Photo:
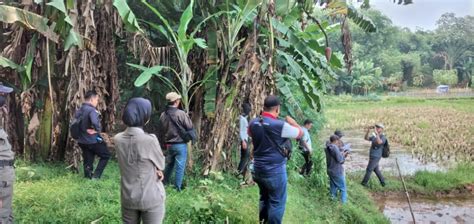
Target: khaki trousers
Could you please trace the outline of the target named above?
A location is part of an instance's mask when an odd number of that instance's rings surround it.
[[[163,223],[163,221],[165,213],[165,204],[163,203],[158,206],[154,208],[147,210],[141,210],[129,209],[122,207],[122,220],[124,224],[137,224],[141,223],[146,224],[159,224]]]
[[[0,224],[9,224],[13,223],[12,201],[13,197],[13,186],[15,179],[15,175],[14,168],[10,166],[6,166],[4,167],[0,167]]]

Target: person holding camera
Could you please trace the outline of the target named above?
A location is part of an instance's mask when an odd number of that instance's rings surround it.
[[[111,156],[106,144],[100,135],[101,131],[100,112],[96,109],[99,101],[99,97],[96,91],[91,90],[86,92],[84,98],[85,100],[81,107],[77,110],[74,117],[81,120],[80,126],[80,135],[76,140],[82,151],[84,171],[84,176],[89,179],[100,179],[103,172]],[[93,165],[96,155],[100,158],[95,171]]]
[[[383,148],[387,140],[383,132],[384,130],[384,125],[379,123],[374,126],[368,127],[364,139],[371,142],[369,157],[369,161],[367,166],[366,173],[363,179],[361,184],[367,187],[368,182],[372,173],[375,172],[382,186],[386,185],[384,178],[381,172],[379,167],[379,163],[382,157]],[[369,134],[371,130],[375,131]]]
[[[260,200],[259,201],[259,219],[260,223],[270,223],[275,224],[282,223],[287,196],[287,180],[286,163],[291,154],[291,139],[300,139],[303,135],[303,131],[294,119],[288,116],[286,118],[286,122],[277,118],[280,112],[280,99],[276,96],[270,95],[264,99],[264,109],[260,117],[252,120],[249,126],[249,133],[254,147],[253,156],[254,160],[253,169],[253,178],[259,187]]]
[[[330,185],[330,194],[333,199],[337,198],[337,191],[341,191],[341,199],[344,205],[347,201],[347,191],[346,186],[345,175],[344,171],[343,164],[348,153],[349,152],[341,152],[339,147],[340,143],[340,138],[336,135],[331,135],[325,151],[326,155],[327,173],[329,177]]]

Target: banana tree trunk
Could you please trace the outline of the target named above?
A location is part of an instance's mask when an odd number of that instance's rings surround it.
[[[209,127],[201,129],[204,131],[209,130],[203,145],[206,150],[206,157],[204,161],[204,168],[203,173],[206,177],[211,172],[232,167],[232,162],[230,159],[234,153],[238,153],[236,141],[238,134],[237,119],[240,112],[241,104],[246,101],[250,102],[253,108],[261,108],[265,96],[270,90],[268,87],[272,77],[261,73],[261,62],[255,51],[255,46],[257,35],[250,35],[246,41],[237,68],[242,68],[230,76],[235,78],[229,86],[232,86],[231,90],[224,91],[225,88],[219,88],[216,104],[216,111],[214,119],[208,119]],[[258,110],[254,110],[252,114],[256,115]],[[226,167],[222,167],[223,162],[226,162]],[[222,158],[228,158],[227,161],[222,161]]]

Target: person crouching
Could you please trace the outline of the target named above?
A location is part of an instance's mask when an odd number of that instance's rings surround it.
[[[114,136],[114,141],[116,145],[117,156],[121,177],[121,196],[122,218],[123,223],[154,223],[162,223],[164,218],[165,210],[165,190],[162,182],[163,178],[163,171],[165,167],[165,158],[163,154],[158,140],[155,135],[144,132],[143,127],[150,119],[152,110],[151,104],[149,100],[142,98],[133,98],[128,101],[123,113],[122,120],[127,126],[126,130]]]

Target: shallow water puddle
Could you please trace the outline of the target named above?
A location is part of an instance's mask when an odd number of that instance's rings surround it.
[[[468,198],[447,198],[439,200],[440,199],[430,199],[412,198],[411,200],[415,218],[418,223],[474,223],[474,197],[470,197]],[[409,207],[405,198],[401,197],[399,198],[377,199],[377,203],[381,211],[383,211],[384,215],[389,218],[392,223],[413,223],[409,208]]]

